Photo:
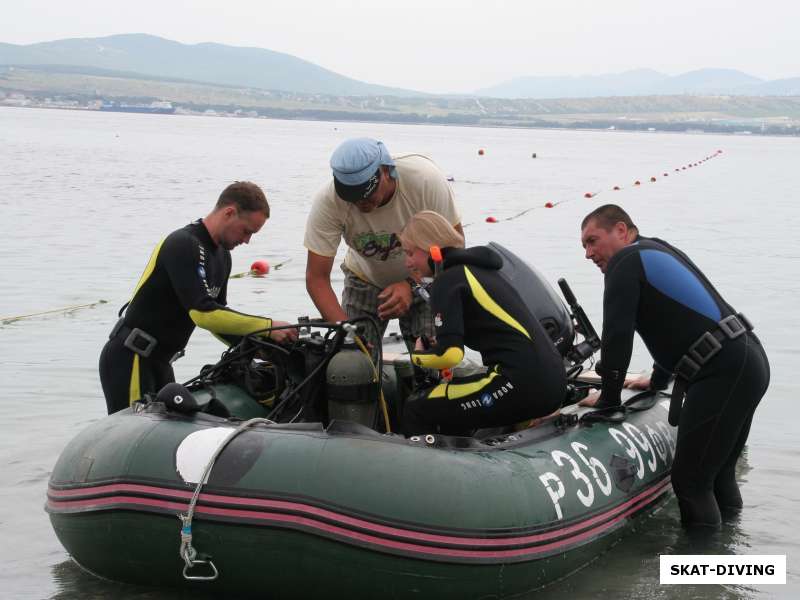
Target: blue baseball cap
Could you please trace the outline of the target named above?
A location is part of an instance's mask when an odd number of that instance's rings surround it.
[[[368,198],[375,190],[380,180],[380,167],[384,165],[391,167],[390,175],[396,179],[395,164],[384,144],[372,138],[352,138],[339,145],[331,156],[330,163],[334,179],[335,189],[340,198],[351,203]]]

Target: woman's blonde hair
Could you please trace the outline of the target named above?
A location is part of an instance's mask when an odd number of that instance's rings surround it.
[[[442,215],[430,210],[425,210],[415,214],[408,222],[398,236],[404,248],[411,246],[427,251],[431,246],[464,248],[464,237]]]

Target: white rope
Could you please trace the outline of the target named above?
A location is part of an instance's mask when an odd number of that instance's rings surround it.
[[[187,571],[200,562],[204,563],[207,561],[197,561],[197,552],[192,543],[192,521],[201,490],[217,459],[226,446],[238,435],[253,425],[262,424],[274,424],[274,421],[264,418],[254,418],[242,423],[227,436],[218,447],[209,460],[195,489],[186,514],[177,514],[182,524],[180,537],[181,541],[179,555],[185,563],[184,576],[188,578]],[[214,577],[204,578],[193,577],[193,579],[216,579],[217,571],[211,562],[207,560],[214,572]]]

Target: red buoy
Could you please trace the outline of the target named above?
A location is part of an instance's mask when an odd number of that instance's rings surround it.
[[[663,175],[665,177],[669,176],[670,175],[666,172],[664,172]]]
[[[479,156],[483,156],[484,154],[484,148],[483,150],[482,148],[478,150],[478,154]]]
[[[651,176],[650,180],[651,182],[655,182],[656,181],[656,177],[652,176]]]
[[[269,273],[270,267],[269,263],[264,260],[258,260],[253,262],[250,268],[251,275],[259,277],[264,276]]]
[[[585,198],[592,198],[593,196],[594,195],[590,192],[586,192],[584,195]]]
[[[613,189],[615,191],[619,191],[620,189],[620,187],[618,186],[614,186]]]
[[[639,180],[636,180],[634,183],[635,187],[636,186],[642,185],[641,184]]]
[[[717,153],[720,154],[723,152],[721,149],[718,149]]]
[[[484,220],[488,223],[497,223],[497,219],[491,215]]]
[[[555,205],[551,202],[547,202],[546,204],[545,202],[545,207],[548,208],[553,208],[554,206]]]

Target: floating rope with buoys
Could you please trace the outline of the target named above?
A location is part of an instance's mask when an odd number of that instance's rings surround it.
[[[26,319],[57,314],[69,314],[79,310],[93,308],[99,305],[108,303],[102,299],[95,302],[77,305],[73,305],[61,308],[22,315],[9,317],[4,317],[0,318],[0,325],[3,325]]]
[[[291,261],[291,259],[286,260],[271,266],[266,260],[260,260],[254,261],[248,271],[230,275],[229,279],[235,279],[247,277],[264,277],[272,270],[278,270]]]
[[[543,204],[529,207],[511,216],[503,218],[498,218],[494,216],[487,216],[484,222],[494,224],[517,219],[535,210],[543,208],[553,208],[561,204],[575,200],[574,197],[557,201],[548,201]],[[673,169],[676,173],[702,164],[722,154],[722,149],[717,151],[699,161],[687,164],[681,167]],[[587,199],[595,198],[603,190],[592,192],[584,192],[583,197]],[[611,188],[612,191],[620,191],[623,186],[616,185]],[[637,187],[642,185],[640,180],[635,180],[632,186]],[[652,176],[648,179],[652,183],[657,182],[657,177]],[[663,177],[669,177],[669,172],[663,172]],[[462,226],[467,228],[472,223],[467,223]]]

